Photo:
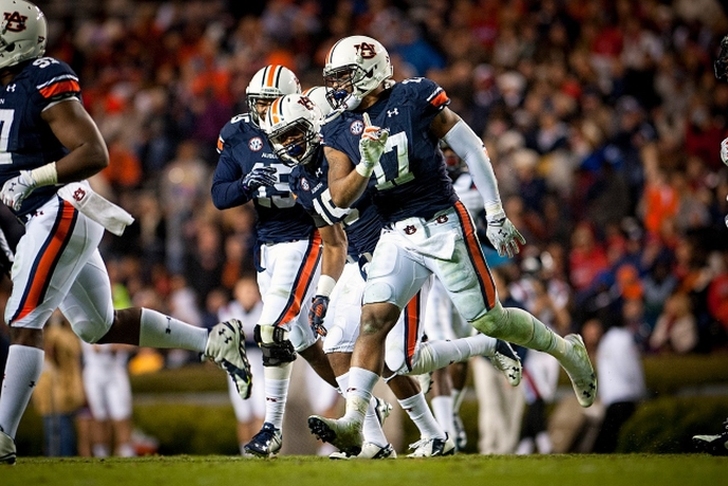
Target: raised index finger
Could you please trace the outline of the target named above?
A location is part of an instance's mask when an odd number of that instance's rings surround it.
[[[370,117],[367,112],[363,113],[363,119],[365,129],[367,127],[373,126],[370,119]]]

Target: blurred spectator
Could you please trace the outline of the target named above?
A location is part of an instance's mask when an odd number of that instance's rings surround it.
[[[44,454],[51,457],[74,456],[77,452],[77,438],[75,430],[75,417],[85,402],[85,398],[81,374],[81,341],[72,330],[70,324],[57,310],[52,316],[44,331],[44,363],[42,372],[31,399],[43,420],[44,442]]]
[[[678,290],[670,296],[665,303],[663,310],[657,320],[656,326],[649,340],[651,350],[658,352],[669,352],[683,354],[693,351],[698,342],[698,333],[696,321],[688,295]]]
[[[597,453],[612,453],[616,451],[620,429],[636,410],[638,403],[646,397],[646,389],[641,354],[635,343],[633,333],[623,325],[627,322],[619,316],[609,320],[613,324],[604,333],[598,343],[595,362],[599,385],[598,396],[605,409],[605,413],[599,433],[594,444],[593,451]],[[600,320],[599,325],[603,325]]]

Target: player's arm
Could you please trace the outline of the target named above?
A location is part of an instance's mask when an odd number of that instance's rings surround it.
[[[348,244],[346,235],[340,222],[334,225],[320,227],[319,230],[323,243],[322,264],[321,277],[327,276],[335,282],[339,279],[346,262]],[[317,288],[317,295],[320,289]]]
[[[109,163],[109,157],[107,148],[103,138],[96,124],[77,98],[68,100],[57,103],[42,111],[41,118],[46,121],[59,142],[71,152],[55,162],[56,183],[67,183],[83,180],[103,170]]]
[[[486,233],[488,238],[501,256],[512,256],[520,251],[519,243],[525,245],[525,239],[507,218],[503,208],[494,171],[486,149],[482,141],[468,125],[455,113],[445,106],[433,119],[430,125],[430,130],[433,135],[445,141],[460,158],[464,160],[467,165],[474,183],[483,198],[488,226]]]
[[[501,205],[501,201],[494,172],[490,159],[482,141],[468,125],[453,111],[446,107],[431,121],[430,129],[432,134],[445,141],[460,158],[466,162],[476,187],[483,197],[486,209],[490,206]]]
[[[369,180],[369,176],[365,177],[355,170],[355,166],[347,155],[343,152],[329,147],[324,147],[324,153],[329,165],[328,177],[329,187],[333,203],[340,208],[348,208],[363,194],[367,187]]]
[[[323,243],[323,254],[322,269],[309,312],[309,323],[314,333],[325,336],[327,331],[323,324],[327,312],[330,296],[337,281],[341,275],[346,262],[347,248],[347,238],[340,222],[333,225],[318,227]]]

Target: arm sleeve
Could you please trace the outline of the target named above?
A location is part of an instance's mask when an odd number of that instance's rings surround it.
[[[242,183],[243,175],[242,170],[239,166],[227,151],[223,150],[214,173],[211,190],[211,194],[213,203],[217,209],[227,209],[233,207],[239,206],[249,201],[252,198],[244,191]]]
[[[489,157],[482,141],[464,121],[460,120],[445,135],[443,139],[461,159],[465,161],[469,169],[471,176],[476,187],[483,198],[486,212],[490,212],[488,208],[501,207],[501,201],[494,171]]]

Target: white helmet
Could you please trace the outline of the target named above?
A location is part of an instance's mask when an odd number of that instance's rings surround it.
[[[255,105],[258,100],[272,101],[277,98],[284,95],[301,93],[301,87],[298,79],[294,73],[289,69],[280,65],[268,65],[255,73],[252,78],[246,89],[246,97],[250,115],[253,121],[257,123],[260,121]]]
[[[305,96],[298,94],[291,94],[276,99],[268,109],[265,118],[260,125],[266,133],[276,155],[287,165],[302,165],[308,163],[320,145],[321,139],[319,131],[322,118],[321,111],[312,100]]]
[[[38,58],[45,53],[47,38],[47,26],[44,14],[37,6],[24,0],[0,0],[0,10],[2,17],[0,21],[0,68],[10,67],[30,59]]]
[[[328,98],[334,108],[342,108],[346,110],[352,110],[356,108],[364,97],[393,75],[393,70],[388,53],[381,43],[370,37],[358,35],[341,39],[332,47],[327,56],[323,72],[325,84],[328,90]]]
[[[333,106],[329,102],[327,94],[327,89],[323,86],[314,86],[303,91],[302,95],[307,97],[313,101],[320,110],[322,114],[322,119],[324,120],[335,111]]]

